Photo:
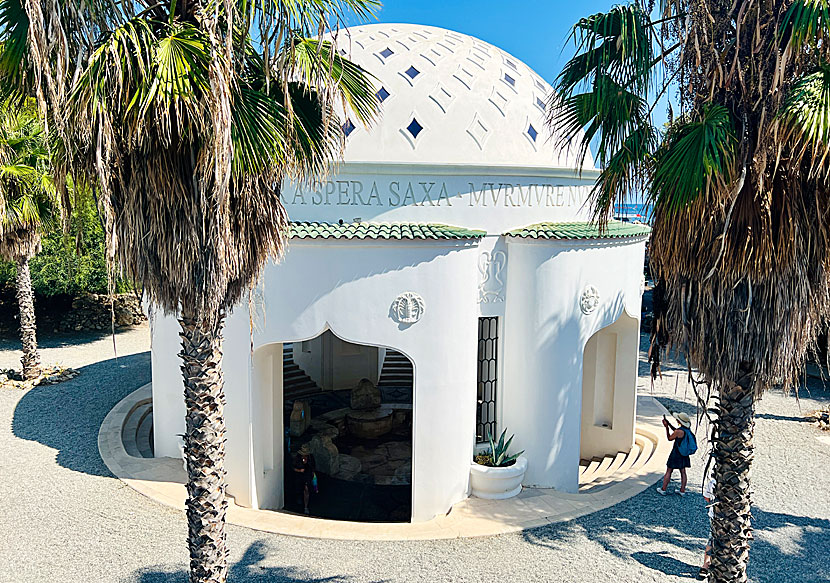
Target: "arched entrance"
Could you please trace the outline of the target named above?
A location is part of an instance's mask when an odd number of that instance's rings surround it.
[[[634,443],[637,369],[637,352],[639,348],[639,321],[623,312],[616,322],[598,331],[590,337],[584,348],[582,383],[582,405],[580,443],[580,458],[585,462],[621,452],[628,452]]]
[[[294,470],[299,466],[298,454],[299,450],[310,452],[316,466],[317,492],[311,495],[308,514],[321,518],[375,522],[409,522],[412,510],[412,441],[413,365],[405,355],[391,348],[350,343],[328,330],[314,338],[300,342],[282,344],[282,407],[284,434],[284,510],[304,513],[303,474]]]

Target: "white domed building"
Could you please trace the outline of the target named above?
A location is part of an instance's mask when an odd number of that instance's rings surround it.
[[[311,186],[285,185],[284,203],[293,222],[291,243],[282,262],[269,264],[250,302],[237,306],[226,322],[224,366],[226,398],[228,491],[241,506],[278,510],[293,505],[291,465],[286,458],[304,443],[313,450],[327,495],[349,495],[348,483],[382,486],[409,488],[404,520],[423,521],[444,513],[470,493],[470,464],[476,447],[489,432],[515,434],[512,450],[523,450],[528,463],[523,485],[577,491],[580,460],[631,449],[634,437],[639,320],[647,228],[614,222],[602,235],[590,222],[586,200],[597,174],[590,159],[578,169],[574,152],[557,148],[545,125],[545,102],[552,88],[518,59],[478,39],[430,26],[377,24],[352,28],[339,33],[340,49],[377,77],[377,93],[383,104],[382,119],[369,131],[347,118],[345,159],[330,177]],[[154,456],[179,457],[185,410],[180,372],[178,323],[157,313],[152,322]]]

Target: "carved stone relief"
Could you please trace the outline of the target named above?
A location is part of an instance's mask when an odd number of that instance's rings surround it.
[[[583,292],[580,299],[580,308],[584,314],[591,314],[596,309],[599,304],[600,297],[597,288],[592,285],[587,285]]]
[[[504,302],[504,285],[503,274],[507,259],[506,255],[503,251],[498,250],[491,252],[485,251],[480,255],[479,260],[480,281],[479,288],[479,303],[493,303]]]
[[[401,323],[408,324],[412,324],[418,322],[424,313],[425,305],[422,297],[418,294],[414,292],[404,292],[397,297],[393,303],[392,308],[392,313],[395,320]]]

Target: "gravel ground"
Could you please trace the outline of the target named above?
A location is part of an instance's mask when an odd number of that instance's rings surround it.
[[[42,361],[80,368],[82,375],[73,381],[28,391],[0,390],[0,576],[0,582],[120,581],[141,583],[186,582],[186,526],[183,514],[145,499],[110,475],[97,453],[97,432],[104,415],[125,395],[150,380],[149,340],[146,326],[116,335],[118,358],[114,357],[112,336],[81,335],[43,339]],[[705,459],[702,447],[690,473],[691,496],[660,498],[652,488],[621,504],[581,519],[512,535],[469,540],[382,543],[306,540],[229,527],[233,582],[296,581],[310,582],[451,581],[653,581],[663,583],[690,580],[696,573],[708,527],[700,486]],[[821,432],[802,420],[803,414],[830,400],[820,383],[811,380],[809,394],[803,391],[800,401],[772,392],[759,403],[754,477],[756,538],[752,547],[750,576],[754,582],[830,582],[830,445],[817,440]],[[668,407],[692,413],[696,410],[680,369],[669,370],[654,392]],[[15,340],[0,340],[0,368],[19,365]],[[642,390],[650,391],[648,379],[641,377]]]

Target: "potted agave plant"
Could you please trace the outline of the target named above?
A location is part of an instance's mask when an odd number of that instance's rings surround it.
[[[523,451],[510,455],[508,451],[513,439],[513,435],[505,442],[507,430],[505,429],[496,443],[488,432],[489,449],[475,455],[471,468],[471,484],[472,494],[479,498],[494,499],[505,499],[517,495],[521,490],[521,486],[527,467],[527,459],[522,456]]]

